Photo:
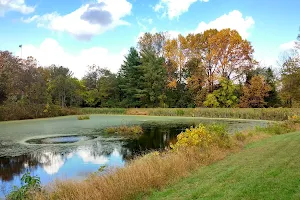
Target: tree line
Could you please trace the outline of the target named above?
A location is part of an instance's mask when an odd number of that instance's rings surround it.
[[[253,57],[254,50],[250,42],[242,38],[237,31],[229,29],[218,30],[212,29],[201,33],[171,38],[166,32],[152,34],[146,33],[138,39],[137,47],[131,47],[123,62],[118,73],[113,73],[109,70],[96,65],[88,66],[88,70],[82,79],[75,78],[72,73],[67,67],[52,65],[47,67],[39,65],[37,60],[32,57],[22,59],[7,51],[0,51],[0,120],[14,118],[19,119],[43,117],[71,114],[70,107],[168,107],[250,107],[254,108],[269,107],[294,107],[300,104],[300,34],[294,49],[282,55],[280,59],[281,73],[275,73],[272,67],[263,67]]]

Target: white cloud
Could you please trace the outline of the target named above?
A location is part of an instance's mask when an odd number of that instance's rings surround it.
[[[91,163],[93,164],[104,165],[109,162],[108,158],[102,155],[100,156],[96,156],[92,155],[92,152],[87,150],[79,150],[77,154],[82,158],[85,163]]]
[[[143,30],[147,30],[147,25],[149,24],[150,26],[153,22],[153,19],[151,18],[137,18],[137,23]]]
[[[272,53],[274,52],[268,53],[260,53],[254,52],[254,56],[257,61],[259,62],[261,66],[265,66],[269,67],[267,66],[277,67],[277,61],[279,54],[279,52]]]
[[[23,21],[28,23],[32,22],[36,22],[38,26],[48,28],[55,31],[68,33],[74,36],[79,39],[88,40],[92,37],[99,34],[118,26],[123,25],[128,25],[129,23],[121,19],[131,13],[132,4],[125,0],[98,0],[98,2],[96,3],[85,4],[76,10],[70,13],[65,15],[61,15],[57,13],[53,13],[42,15],[43,16],[37,15],[27,19],[23,19]]]
[[[249,34],[249,31],[255,23],[253,19],[253,18],[248,16],[244,18],[241,12],[237,10],[234,10],[228,14],[224,14],[224,15],[208,23],[204,22],[201,22],[198,26],[195,32],[200,33],[206,31],[204,30],[213,29],[217,29],[219,30],[227,28],[234,29],[238,31],[240,35],[244,38],[248,38]]]
[[[269,66],[278,67],[278,60],[280,60],[280,57],[286,53],[287,52],[293,52],[296,42],[297,41],[293,40],[292,41],[281,44],[277,46],[274,47],[276,48],[271,48],[271,49],[264,46],[263,47],[259,46],[253,48],[256,50],[254,54],[257,61],[259,61],[261,65],[265,66]]]
[[[51,175],[56,174],[59,170],[64,164],[64,160],[61,154],[55,155],[55,154],[51,152],[47,152],[42,155],[41,155],[40,159],[40,163],[42,163],[43,168],[47,174]]]
[[[120,153],[121,152],[116,149],[115,148],[111,155],[112,157],[121,158],[122,157]]]
[[[159,3],[154,6],[154,11],[158,12],[162,11],[163,12],[163,16],[168,15],[169,19],[174,19],[172,18],[178,17],[182,14],[188,11],[188,10],[191,5],[192,4],[198,1],[199,0],[164,0],[160,0]],[[200,0],[199,1],[203,2],[207,2],[210,0]]]
[[[83,49],[77,54],[72,54],[68,52],[55,40],[51,38],[46,38],[39,46],[27,45],[23,45],[22,50],[22,57],[25,58],[29,56],[32,56],[38,60],[42,66],[48,66],[52,64],[61,65],[69,68],[73,72],[76,77],[81,78],[87,70],[87,66],[90,65],[95,64],[109,69],[113,72],[117,72],[121,65],[123,61],[125,55],[127,51],[123,50],[117,54],[112,54],[105,48],[97,46],[87,49]],[[16,56],[21,56],[21,52],[20,51],[16,52]]]
[[[295,40],[285,43],[281,44],[279,47],[281,51],[284,51],[289,50],[295,48],[296,44],[296,41]]]
[[[200,22],[196,30],[192,31],[187,31],[167,30],[167,31],[170,37],[171,38],[175,38],[180,34],[184,36],[185,36],[192,32],[197,33],[201,33],[209,29],[217,29],[219,30],[227,28],[234,29],[238,31],[240,35],[244,38],[247,38],[249,35],[249,30],[253,27],[255,23],[252,17],[247,17],[243,18],[243,16],[241,12],[236,10],[233,11],[228,13],[212,21],[207,23],[205,22]],[[154,28],[149,32],[154,33],[158,32],[159,31],[155,28]],[[144,34],[145,32],[143,31],[138,34],[138,38]]]
[[[28,14],[34,12],[35,8],[27,5],[26,4],[24,0],[0,0],[0,16],[4,16],[5,13],[10,11],[14,11],[19,12],[23,14]]]

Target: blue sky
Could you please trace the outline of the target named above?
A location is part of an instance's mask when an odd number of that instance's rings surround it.
[[[201,32],[210,28],[230,28],[238,30],[243,37],[251,42],[254,46],[256,59],[266,65],[276,65],[276,61],[280,52],[291,47],[299,32],[300,22],[300,0],[178,0],[96,0],[92,1],[84,0],[0,0],[0,50],[8,50],[21,57],[19,44],[23,44],[22,57],[33,56],[43,65],[60,64],[70,68],[77,77],[82,77],[88,64],[97,64],[102,67],[106,67],[116,72],[130,46],[135,46],[138,37],[144,32],[170,31],[171,35]]]

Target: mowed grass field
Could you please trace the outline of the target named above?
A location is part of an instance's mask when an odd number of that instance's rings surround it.
[[[275,136],[248,145],[244,150],[239,153],[231,155],[223,160],[211,165],[203,167],[198,170],[187,178],[184,178],[161,191],[155,191],[149,196],[140,198],[153,200],[159,199],[168,200],[185,199],[189,200],[194,199],[244,199],[283,200],[300,200],[300,132],[296,132],[283,135]]]

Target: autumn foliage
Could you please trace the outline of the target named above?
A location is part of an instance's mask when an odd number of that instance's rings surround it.
[[[243,86],[243,95],[241,98],[240,106],[243,107],[250,107],[259,108],[264,106],[265,104],[264,98],[268,96],[268,92],[272,90],[271,89],[270,85],[268,85],[262,76],[254,76],[250,81],[250,83]]]
[[[237,30],[225,29],[221,30],[211,29],[200,33],[194,33],[172,37],[167,32],[161,33],[146,33],[140,37],[137,43],[137,48],[131,46],[117,74],[107,69],[95,65],[87,66],[87,73],[80,79],[74,77],[72,72],[67,67],[54,65],[46,66],[41,66],[38,61],[31,57],[22,59],[7,51],[0,51],[0,120],[23,119],[55,116],[70,114],[81,114],[69,109],[69,107],[114,108],[154,108],[158,107],[167,108],[220,107],[224,108],[245,107],[259,108],[266,107],[295,107],[300,106],[299,84],[300,78],[300,43],[296,42],[294,49],[285,53],[280,60],[281,69],[280,74],[276,74],[271,66],[263,66],[254,59],[254,49],[249,41],[241,37]]]

